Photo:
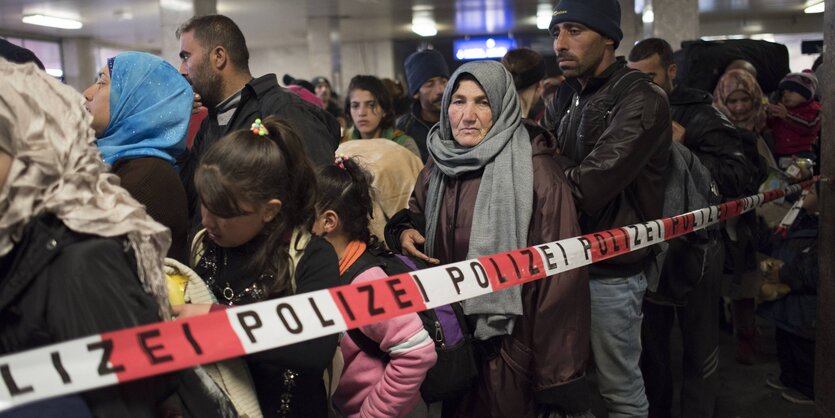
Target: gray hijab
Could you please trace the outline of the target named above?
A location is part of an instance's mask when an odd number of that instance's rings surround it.
[[[445,177],[454,177],[484,168],[474,208],[467,258],[474,258],[526,247],[533,202],[533,182],[532,149],[528,132],[521,122],[519,101],[511,76],[500,63],[492,61],[477,61],[462,65],[451,77],[443,94],[440,122],[431,129],[427,137],[428,149],[434,164],[430,177],[426,206],[426,249],[431,257],[434,248]],[[480,144],[469,148],[461,147],[453,138],[448,112],[456,81],[464,73],[473,75],[487,95],[492,113],[493,124]],[[521,288],[518,286],[462,302],[465,314],[476,317],[475,337],[482,340],[512,333],[515,317],[523,314]]]

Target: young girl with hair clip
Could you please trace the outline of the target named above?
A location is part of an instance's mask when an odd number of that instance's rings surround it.
[[[368,339],[378,344],[383,356],[364,351],[361,344],[353,340],[349,333],[341,339],[340,346],[344,360],[344,370],[333,398],[333,403],[345,417],[375,416],[401,417],[412,411],[420,400],[419,389],[428,371],[436,361],[435,347],[417,314],[410,314],[359,328]],[[318,174],[319,196],[315,206],[317,216],[313,228],[314,234],[321,236],[333,245],[339,258],[339,273],[343,283],[360,283],[388,276],[379,266],[370,250],[378,249],[377,238],[369,232],[369,221],[373,212],[371,176],[353,160],[339,154],[335,165],[323,167]]]
[[[326,241],[309,233],[313,220],[316,187],[315,176],[298,137],[287,123],[269,116],[263,122],[256,120],[251,129],[233,132],[214,144],[201,159],[195,178],[195,186],[201,200],[202,221],[206,233],[197,235],[195,248],[202,246],[202,253],[194,268],[220,303],[215,305],[177,305],[174,312],[179,316],[189,316],[223,308],[324,289],[338,285],[338,260],[332,246]],[[265,417],[327,417],[327,399],[322,374],[333,358],[338,336],[333,335],[245,356],[261,409]]]

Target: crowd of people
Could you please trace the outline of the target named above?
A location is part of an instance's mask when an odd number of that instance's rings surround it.
[[[399,272],[466,260],[675,215],[809,177],[816,169],[821,123],[817,79],[812,71],[786,74],[775,92],[762,92],[753,66],[730,63],[711,93],[678,84],[672,46],[658,37],[639,41],[625,58],[615,54],[623,37],[617,0],[560,0],[549,26],[560,74],[547,75],[543,57],[531,49],[512,50],[500,61],[469,61],[451,72],[443,55],[431,48],[412,53],[404,62],[407,86],[369,74],[352,77],[341,104],[327,77],[298,78],[251,75],[246,40],[237,24],[223,15],[195,16],[175,31],[181,48],[179,69],[152,54],[127,51],[109,59],[83,95],[49,76],[31,52],[4,42],[0,54],[0,354],[8,354],[79,337],[380,278]],[[30,404],[2,413],[0,417],[592,417],[591,373],[610,417],[633,417],[714,416],[717,395],[719,332],[726,300],[737,345],[736,362],[757,362],[757,314],[775,324],[780,373],[766,382],[793,403],[812,403],[817,264],[815,190],[802,194],[796,219],[782,219],[785,212],[751,212],[710,229],[539,280],[438,308],[220,363]],[[683,362],[680,405],[674,405],[672,361]],[[682,359],[671,358],[671,334],[675,323],[682,329]]]

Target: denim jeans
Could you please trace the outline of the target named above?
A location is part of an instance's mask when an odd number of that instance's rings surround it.
[[[618,278],[590,278],[591,308],[591,346],[597,371],[599,391],[607,406],[610,418],[623,417],[646,417],[648,413],[648,403],[645,392],[643,379],[639,363],[641,352],[641,339],[642,303],[647,284],[643,273],[633,276]]]

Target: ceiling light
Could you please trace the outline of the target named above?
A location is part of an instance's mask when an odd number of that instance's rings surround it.
[[[437,28],[434,20],[428,19],[416,18],[412,20],[412,31],[417,34],[424,37],[429,37],[437,35]]]
[[[551,5],[546,3],[538,5],[537,11],[537,15],[536,20],[538,29],[545,30],[549,29],[550,23],[552,18],[552,14]]]
[[[413,9],[412,23],[411,28],[413,32],[421,36],[426,37],[436,36],[437,32],[436,23],[433,16],[432,9],[430,6],[415,6]]]
[[[809,14],[824,13],[825,9],[825,3],[826,2],[822,1],[818,3],[810,6],[809,6],[804,9],[804,13]]]
[[[645,23],[653,23],[654,21],[654,13],[652,8],[651,7],[647,7],[643,13],[642,16],[642,22]]]
[[[23,23],[63,29],[79,29],[83,26],[81,22],[77,20],[56,17],[37,14],[32,15],[27,15],[22,18]]]
[[[50,75],[54,77],[59,78],[63,77],[64,73],[61,69],[57,69],[47,68],[45,71]]]

